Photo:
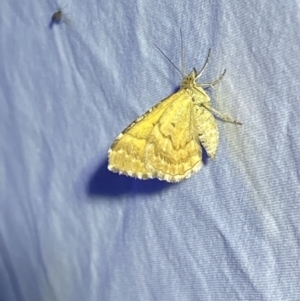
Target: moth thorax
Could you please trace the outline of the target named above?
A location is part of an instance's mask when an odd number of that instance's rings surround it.
[[[194,88],[194,97],[193,97],[197,103],[208,103],[210,102],[210,98],[207,93],[206,93],[202,87],[198,86]]]

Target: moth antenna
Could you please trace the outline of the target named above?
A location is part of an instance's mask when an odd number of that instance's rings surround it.
[[[154,42],[154,45],[162,54],[173,66],[182,76],[183,78],[184,76],[184,75],[179,69],[166,55]]]
[[[181,44],[181,59],[182,73],[185,74],[186,74],[185,69],[184,54],[183,40],[183,36],[181,28],[180,30]]]

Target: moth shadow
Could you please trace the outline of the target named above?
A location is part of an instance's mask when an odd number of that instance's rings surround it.
[[[105,160],[94,173],[91,177],[87,185],[87,194],[90,196],[104,195],[111,196],[115,196],[122,195],[130,193],[145,194],[151,194],[166,188],[172,185],[172,184],[164,181],[160,181],[155,179],[143,180],[138,179],[114,173],[108,170],[107,166],[109,161]]]
[[[201,145],[202,151],[202,161],[204,165],[206,165],[208,161],[209,157],[204,147]]]

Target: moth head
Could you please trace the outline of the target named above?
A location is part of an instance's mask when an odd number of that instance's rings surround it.
[[[181,88],[186,89],[190,89],[196,85],[197,85],[196,80],[197,73],[195,69],[195,67],[188,75],[184,77],[181,83]]]

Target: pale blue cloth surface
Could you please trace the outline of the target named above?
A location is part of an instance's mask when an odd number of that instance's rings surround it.
[[[178,1],[97,1],[60,3],[72,24],[50,24],[51,17],[59,5],[51,1],[46,2],[5,0],[1,6],[0,91],[0,301],[67,301],[202,300],[300,300],[300,95],[300,1]],[[201,82],[217,78],[226,67],[228,73],[214,91],[209,90],[214,107],[244,123],[241,127],[219,121],[220,141],[216,159],[208,160],[200,172],[177,185],[158,181],[139,181],[107,171],[107,152],[114,139],[130,122],[177,89],[181,80],[180,75],[152,44],[157,44],[176,65],[180,67],[180,30],[182,30],[187,72],[194,67],[200,70],[210,47],[213,53]]]

